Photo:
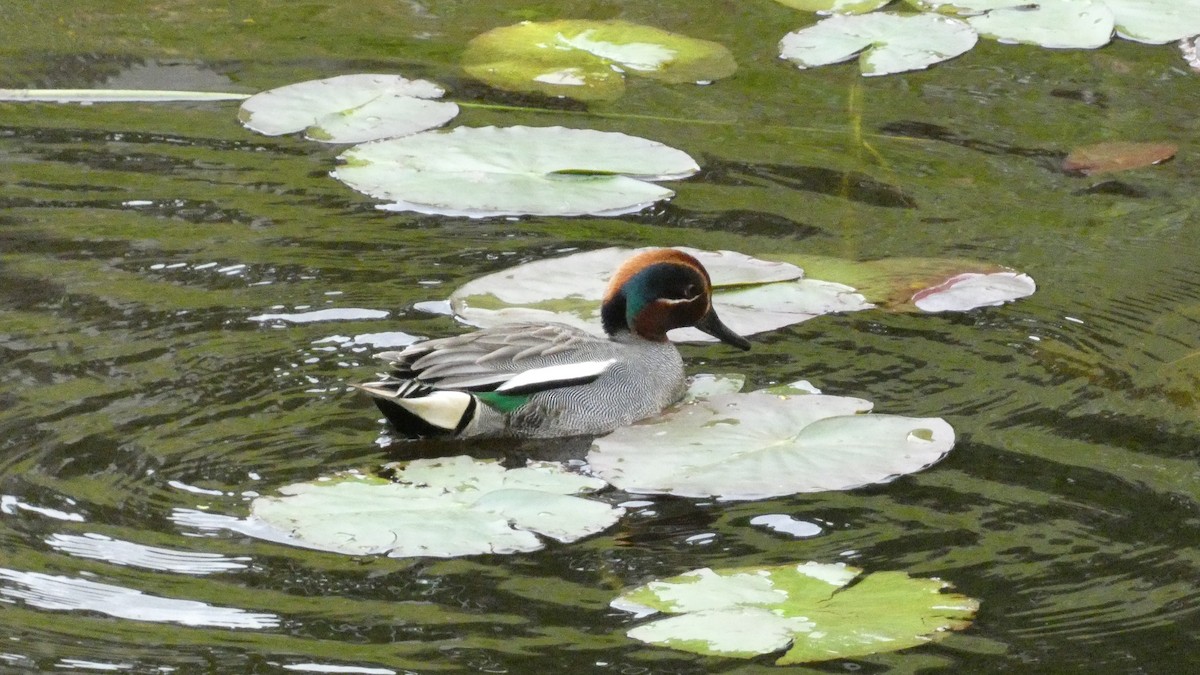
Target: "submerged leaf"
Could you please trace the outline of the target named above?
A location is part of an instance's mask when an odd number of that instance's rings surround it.
[[[251,504],[251,517],[245,521],[210,520],[197,526],[233,529],[259,538],[325,551],[355,555],[422,556],[447,557],[487,553],[509,553],[542,549],[538,534],[568,543],[608,528],[624,513],[622,509],[572,495],[602,488],[604,482],[565,471],[560,465],[536,463],[520,469],[506,470],[497,463],[461,456],[434,460],[414,460],[396,471],[395,482],[355,475],[328,480],[290,485],[280,489],[280,497],[257,497]]]
[[[616,215],[634,212],[674,194],[671,190],[646,181],[682,179],[700,170],[693,159],[684,152],[653,141],[619,133],[557,127],[458,128],[446,133],[432,132],[355,146],[338,157],[343,163],[332,175],[362,193],[393,202],[380,208],[436,214],[481,217],[506,215]]]
[[[879,572],[863,576],[861,569],[840,564],[803,563],[759,568],[699,569],[632,589],[610,603],[614,608],[642,613],[659,611],[676,615],[633,627],[627,634],[634,639],[699,654],[744,658],[789,649],[776,663],[782,665],[856,657],[908,648],[943,638],[947,631],[967,628],[978,609],[978,602],[960,594],[943,592],[950,585],[937,579],[916,579],[900,572]]]
[[[1172,158],[1179,148],[1173,143],[1106,142],[1074,148],[1064,160],[1062,166],[1064,171],[1081,173],[1085,175],[1089,175],[1133,169],[1158,164]]]
[[[444,94],[443,88],[425,80],[409,80],[398,75],[370,74],[354,74],[292,84],[257,94],[242,103],[239,117],[245,126],[257,132],[272,136],[304,131],[308,139],[336,143],[355,143],[412,134],[441,126],[458,115],[458,107],[454,103],[434,101]]]
[[[730,52],[718,43],[690,38],[651,27],[621,21],[561,20],[546,22],[526,22],[491,30],[471,40],[463,56],[463,67],[472,76],[498,88],[509,90],[535,92],[584,100],[616,99],[623,93],[625,73],[672,83],[707,82],[731,75],[737,67]]]
[[[922,69],[965,53],[975,45],[977,38],[976,32],[960,20],[933,14],[905,15],[877,13],[857,16],[834,16],[785,36],[779,44],[781,57],[789,60],[802,69],[846,61],[858,56],[862,75],[882,75]]]
[[[954,430],[939,418],[920,419],[888,415],[864,415],[873,405],[861,399],[811,394],[787,396],[756,392],[748,394],[726,394],[678,406],[662,415],[594,440],[587,459],[593,474],[626,491],[739,500],[761,499],[805,492],[851,489],[869,484],[887,482],[901,475],[921,470],[941,459],[954,446]]]

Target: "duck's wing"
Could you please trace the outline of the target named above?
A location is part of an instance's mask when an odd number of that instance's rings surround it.
[[[440,389],[487,391],[516,395],[592,382],[614,363],[611,342],[565,324],[508,324],[459,336],[418,343],[402,351],[381,353],[376,357],[388,362],[393,378],[418,381]]]

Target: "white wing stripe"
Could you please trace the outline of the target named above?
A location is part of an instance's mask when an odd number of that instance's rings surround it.
[[[602,361],[589,361],[558,365],[528,370],[517,374],[495,389],[497,393],[533,386],[551,385],[555,382],[571,382],[598,377],[608,369],[617,360],[610,359]]]

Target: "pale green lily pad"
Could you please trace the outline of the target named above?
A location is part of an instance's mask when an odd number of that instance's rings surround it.
[[[587,458],[591,473],[628,492],[739,500],[763,499],[800,493],[850,489],[888,481],[927,467],[940,460],[954,446],[954,431],[943,419],[867,414],[873,404],[861,399],[814,394],[788,395],[755,392],[748,394],[725,394],[676,406],[663,414],[595,439]]]
[[[623,134],[582,129],[513,126],[509,127],[458,128],[446,133],[432,132],[355,146],[338,157],[343,163],[332,175],[360,192],[391,202],[379,208],[435,214],[480,217],[508,215],[618,215],[634,212],[674,195],[672,191],[648,181],[677,180],[691,175],[700,169],[688,154],[654,141]]]
[[[525,468],[506,470],[496,462],[461,457],[415,460],[397,468],[394,481],[355,474],[281,487],[279,497],[257,497],[251,504],[251,516],[245,520],[177,513],[177,522],[207,529],[229,529],[267,540],[318,550],[354,555],[422,556],[447,557],[489,553],[513,553],[540,549],[543,545],[536,534],[568,543],[609,528],[625,511],[575,495],[604,488],[603,481],[572,473],[553,463],[531,463]]]
[[[1161,44],[1178,40],[1200,34],[1200,0],[1103,0],[1114,14],[1117,34],[1123,38],[1150,44]]]
[[[999,272],[990,274],[969,273],[957,275],[936,286],[922,290],[913,296],[912,301],[915,306],[924,312],[968,311],[979,307],[996,306],[1033,294],[1037,287],[1028,275],[1009,272]]]
[[[833,16],[813,25],[788,34],[779,43],[781,56],[801,68],[806,68],[842,62],[858,57],[862,74],[868,76],[889,74],[922,69],[965,53],[975,45],[978,36],[970,26],[956,19],[935,14],[899,15],[885,12],[854,16]]]
[[[938,579],[917,579],[900,572],[879,572],[863,576],[861,569],[840,564],[806,563],[797,565],[715,570],[703,568],[634,588],[610,603],[613,607],[643,615],[656,612],[674,614],[631,629],[628,637],[652,644],[705,655],[745,658],[789,649],[775,663],[783,665],[859,657],[918,646],[944,638],[949,630],[962,630],[971,624],[980,604],[975,600],[960,594],[944,592],[951,585]]]
[[[247,128],[271,136],[304,131],[308,139],[334,143],[354,143],[409,135],[441,126],[459,114],[455,103],[435,101],[445,93],[440,86],[424,80],[410,80],[398,75],[374,74],[353,74],[291,84],[258,94],[243,102],[238,117]]]
[[[1051,48],[1074,48],[1091,49],[1100,47],[1111,41],[1115,26],[1114,14],[1104,2],[1097,0],[1052,0],[1032,5],[1006,9],[998,9],[966,19],[968,23],[983,36],[1003,42],[1030,44]]]
[[[528,263],[470,281],[452,294],[449,301],[456,316],[470,325],[485,327],[517,321],[562,322],[597,334],[601,333],[599,308],[608,281],[621,263],[642,249],[608,248]],[[872,307],[855,290],[840,284],[802,278],[803,271],[794,265],[762,260],[731,251],[712,252],[680,247],[700,260],[712,278],[714,286],[713,305],[723,322],[740,335],[751,335],[798,323],[825,313],[862,310]],[[680,329],[669,334],[675,341],[710,342],[716,339],[695,329]]]
[[[781,4],[800,10],[825,14],[861,14],[873,11],[887,5],[892,0],[775,0]]]
[[[548,22],[526,22],[491,30],[471,40],[463,56],[463,68],[472,76],[497,88],[590,100],[615,99],[624,92],[624,75],[630,74],[670,83],[705,83],[731,75],[737,68],[731,52],[718,43],[695,39],[654,28],[622,21],[561,20]]]
[[[1041,0],[1035,3],[1028,0],[908,0],[909,4],[919,8],[964,16],[976,15],[968,21],[983,35],[1003,40],[1052,47],[1094,48],[1107,43],[1113,31],[1122,38],[1153,44],[1161,44],[1200,34],[1200,0]]]

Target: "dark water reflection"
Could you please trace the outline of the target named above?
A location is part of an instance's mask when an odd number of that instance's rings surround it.
[[[7,107],[17,119],[0,132],[0,244],[0,617],[8,639],[0,647],[0,668],[16,672],[110,666],[126,672],[336,672],[562,672],[639,673],[768,672],[771,660],[714,660],[645,647],[623,637],[631,620],[607,604],[622,588],[697,567],[823,561],[944,578],[983,603],[976,626],[929,647],[794,670],[806,672],[1186,672],[1194,658],[1200,599],[1200,478],[1197,422],[1200,303],[1193,168],[1183,165],[1130,178],[1147,199],[1108,189],[1078,196],[1068,177],[1047,178],[1043,152],[1001,152],[1008,141],[944,142],[986,136],[989,130],[940,132],[933,146],[896,145],[888,171],[859,162],[813,169],[824,155],[795,161],[717,160],[670,205],[627,220],[571,219],[471,220],[383,214],[324,176],[336,151],[289,139],[259,140],[235,127],[230,108],[190,106],[164,124],[162,109],[128,108],[108,120],[77,109]],[[415,309],[475,276],[568,250],[615,243],[726,247],[757,254],[783,250],[863,257],[965,254],[1021,268],[1039,280],[1040,293],[1015,305],[947,317],[876,313],[823,318],[760,338],[749,355],[693,346],[684,352],[693,371],[747,373],[752,386],[806,377],[826,391],[872,399],[878,412],[945,416],[960,433],[960,444],[938,467],[881,487],[740,504],[651,498],[603,535],[529,554],[448,560],[349,558],[180,525],[172,516],[183,510],[242,516],[251,497],[293,482],[442,449],[379,444],[383,430],[371,405],[345,386],[372,373],[371,345],[348,338],[381,332],[436,337],[463,330],[449,319]],[[250,320],[254,316],[329,308],[381,309],[387,319],[293,324]],[[762,514],[781,514],[821,526],[819,536],[795,538],[749,523]],[[971,185],[921,172],[1010,161]],[[536,450],[502,446],[475,450],[512,459]],[[1007,190],[1035,184],[1025,198],[998,207]],[[913,136],[913,122],[879,129]]]

